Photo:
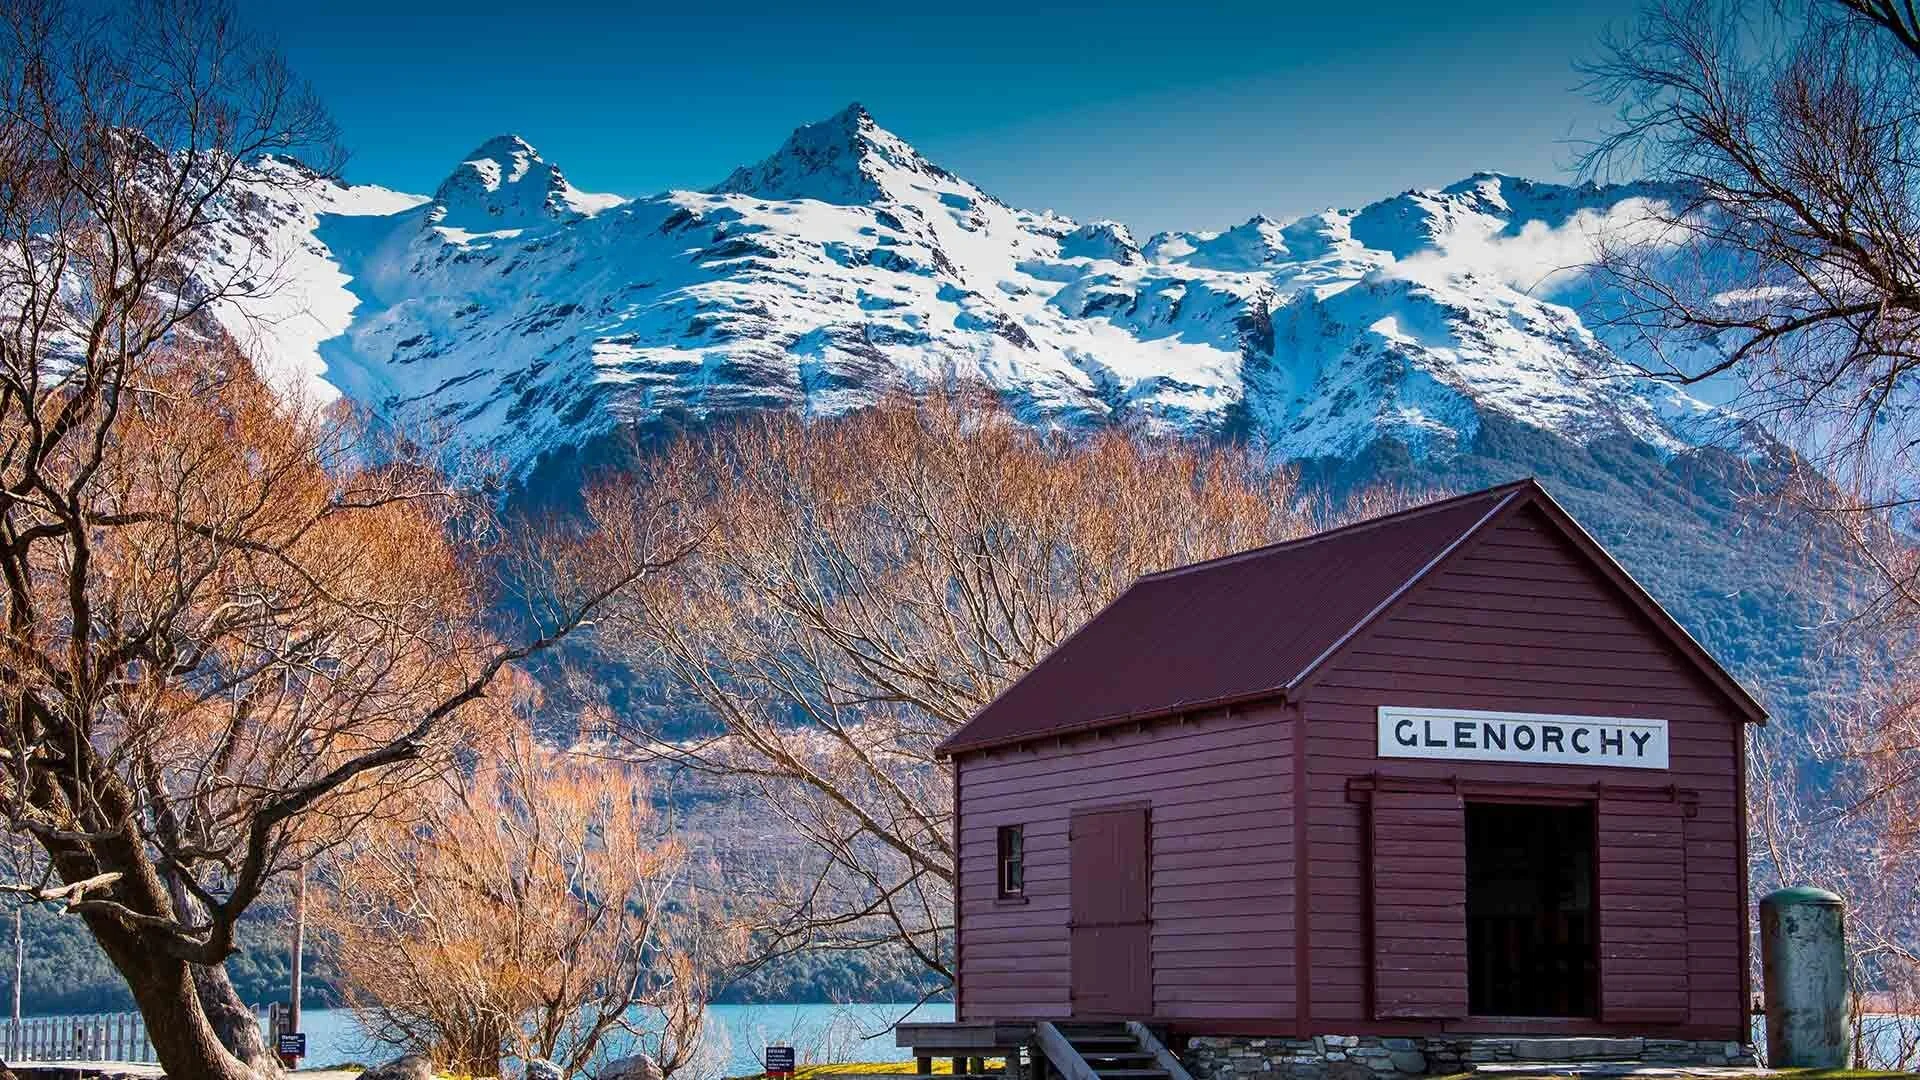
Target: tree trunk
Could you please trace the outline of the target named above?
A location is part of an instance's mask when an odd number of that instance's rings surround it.
[[[227,1051],[203,1009],[199,987],[191,964],[167,955],[112,918],[89,913],[86,917],[97,941],[125,980],[146,1023],[159,1063],[167,1076],[205,1080],[270,1080],[275,1074],[256,1069]]]
[[[221,1045],[236,1058],[265,1076],[278,1076],[281,1071],[278,1057],[267,1044],[256,1014],[241,1001],[224,965],[212,966],[190,965],[202,1011]]]
[[[477,1077],[501,1077],[501,1049],[507,1038],[508,1032],[505,1023],[491,1023],[483,1019],[476,1027],[469,1029],[464,1040],[441,1048],[449,1059],[450,1072]]]
[[[223,1047],[237,1059],[267,1076],[278,1076],[281,1072],[279,1058],[268,1045],[255,1015],[239,997],[223,964],[216,966],[191,965],[196,991],[204,1014]],[[168,888],[177,910],[193,919],[204,917],[205,908],[174,879],[169,879]]]

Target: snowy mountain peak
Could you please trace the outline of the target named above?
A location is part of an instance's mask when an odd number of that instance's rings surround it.
[[[1116,221],[1102,220],[1083,225],[1060,239],[1060,254],[1062,258],[1082,257],[1108,260],[1124,265],[1131,265],[1141,260],[1141,253],[1128,227]]]
[[[776,153],[755,165],[737,168],[712,192],[754,195],[766,199],[810,199],[838,205],[856,205],[897,199],[904,184],[952,179],[949,173],[925,159],[903,139],[878,125],[868,111],[857,102],[826,119],[796,129]]]
[[[537,163],[543,163],[536,148],[519,135],[509,133],[490,138],[467,155],[463,162],[463,168],[470,168],[477,172],[492,173],[490,185],[496,191],[503,182],[518,182]],[[506,172],[502,174],[496,170],[504,166]]]
[[[236,222],[233,252],[266,241],[298,267],[302,281],[270,351],[296,376],[325,383],[394,423],[441,422],[521,474],[628,424],[693,421],[770,408],[825,415],[861,407],[890,391],[962,377],[996,386],[1028,421],[1049,426],[1121,423],[1192,435],[1248,434],[1280,458],[1349,458],[1388,440],[1420,458],[1466,451],[1493,416],[1580,443],[1622,433],[1667,454],[1696,444],[1726,416],[1673,388],[1640,380],[1574,310],[1554,302],[1559,273],[1583,261],[1591,219],[1678,194],[1652,187],[1541,184],[1493,173],[1283,222],[1261,215],[1225,229],[1158,234],[1142,247],[1125,225],[1012,208],[931,163],[856,104],[794,132],[767,160],[736,170],[712,192],[677,190],[628,202],[581,193],[525,139],[505,135],[478,146],[428,201],[376,189],[329,186],[272,205],[271,220]]]
[[[1176,262],[1195,267],[1218,270],[1250,272],[1274,265],[1295,254],[1287,238],[1290,226],[1260,213],[1244,223],[1219,232],[1158,234],[1151,239],[1145,250],[1146,257],[1157,262]],[[1319,255],[1326,245],[1309,242],[1304,248],[1304,255]]]
[[[535,147],[516,134],[506,134],[490,138],[469,154],[435,192],[430,223],[443,229],[476,234],[541,227],[577,220],[624,201],[617,196],[592,194],[574,189],[557,166],[544,162]]]

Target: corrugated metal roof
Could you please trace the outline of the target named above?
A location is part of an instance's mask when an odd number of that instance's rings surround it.
[[[1303,680],[1452,551],[1494,518],[1522,503],[1536,503],[1652,617],[1660,630],[1707,670],[1751,717],[1762,720],[1765,712],[1529,478],[1291,541],[1143,577],[943,743],[940,751],[952,753],[1283,694]]]

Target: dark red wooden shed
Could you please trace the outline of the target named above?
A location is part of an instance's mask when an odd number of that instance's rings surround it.
[[[1186,1035],[1391,1035],[1490,1031],[1748,1040],[1743,728],[1764,710],[1531,479],[1142,579],[943,744],[955,764],[960,1021],[1130,1019]]]

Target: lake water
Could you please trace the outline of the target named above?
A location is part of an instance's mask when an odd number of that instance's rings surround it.
[[[736,1076],[760,1072],[760,1055],[766,1045],[791,1045],[802,1063],[906,1060],[906,1050],[894,1046],[891,1025],[908,1016],[927,1022],[950,1021],[954,1016],[951,1004],[900,1004],[715,1005],[710,1008],[709,1057],[694,1071],[698,1077]],[[302,1065],[320,1067],[347,1062],[378,1063],[396,1056],[396,1051],[372,1043],[347,1010],[304,1010],[301,1023],[308,1036],[309,1054]]]

